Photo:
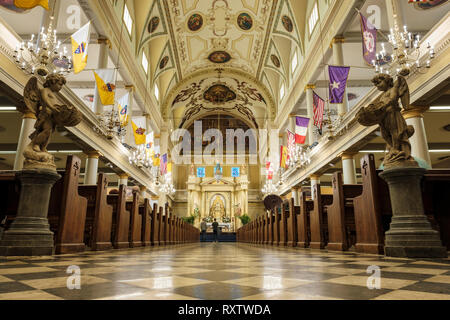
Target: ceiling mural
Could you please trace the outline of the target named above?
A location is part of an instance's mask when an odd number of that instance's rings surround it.
[[[302,48],[300,35],[298,29],[293,12],[288,1],[284,0],[281,0],[278,13],[275,19],[273,30],[273,34],[289,38],[290,40],[294,41],[299,48]]]
[[[173,55],[169,41],[168,40],[161,55],[153,78],[153,82],[155,82],[160,75],[169,70],[174,69],[175,69],[175,66],[173,60]]]
[[[237,68],[256,76],[259,63],[262,57],[266,35],[270,34],[269,17],[271,12],[276,9],[278,0],[229,0],[196,1],[192,0],[168,0],[166,12],[170,13],[170,22],[177,35],[175,41],[177,48],[179,62],[182,78],[191,73],[206,68],[216,68],[218,64],[225,64],[229,67]]]
[[[282,61],[280,53],[274,41],[271,41],[270,45],[269,46],[268,55],[266,56],[265,67],[275,71],[279,74],[285,79],[286,77],[285,70],[286,70]]]
[[[138,54],[142,50],[143,46],[149,42],[153,38],[161,36],[168,36],[166,21],[165,23],[165,18],[163,13],[163,9],[160,1],[154,1],[149,14],[146,21],[144,29],[140,38],[138,49]]]
[[[215,73],[211,74],[207,77],[197,77],[177,90],[177,95],[169,99],[171,110],[175,116],[177,127],[183,127],[201,116],[207,114],[216,113],[231,114],[247,121],[252,127],[257,128],[261,125],[258,121],[265,116],[270,107],[266,99],[270,94],[267,90],[264,93],[260,88],[261,84],[259,85],[252,83],[241,74],[224,74],[224,69],[216,69]]]

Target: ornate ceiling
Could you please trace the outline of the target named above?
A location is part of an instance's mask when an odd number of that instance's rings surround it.
[[[264,118],[258,108],[264,110],[268,117],[276,117],[275,103],[281,82],[285,83],[289,81],[289,63],[291,50],[296,50],[302,56],[300,36],[294,14],[287,0],[155,0],[150,9],[137,46],[138,52],[148,50],[152,60],[157,57],[152,66],[151,84],[157,84],[163,98],[161,109],[164,118],[174,117],[176,127],[185,125],[182,119],[196,117],[207,109],[221,111],[244,106],[247,110],[240,109],[239,115],[249,119]],[[200,79],[195,83],[192,79],[193,74],[201,74],[205,77],[213,73],[218,81],[216,69],[223,69],[222,87],[218,86],[211,88],[213,82],[206,78]],[[256,90],[261,97],[266,97],[261,101],[253,100],[239,92],[239,81],[242,85],[244,78],[249,90]],[[193,97],[184,97],[181,104],[170,100],[191,90],[197,90]],[[194,115],[191,106],[196,106],[200,100],[202,105],[201,112],[197,109]],[[237,80],[229,71],[239,71],[241,79]],[[226,97],[213,96],[212,91],[216,94],[230,95]],[[253,127],[258,127],[257,120],[251,120]],[[229,89],[219,94],[220,89]],[[208,100],[207,96],[219,100]]]

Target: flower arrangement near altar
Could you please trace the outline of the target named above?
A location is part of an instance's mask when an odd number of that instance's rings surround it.
[[[208,223],[212,223],[213,222],[213,218],[210,216],[209,216],[205,218],[205,221]]]
[[[226,216],[225,216],[223,217],[222,218],[222,222],[225,223],[231,223],[231,218]]]

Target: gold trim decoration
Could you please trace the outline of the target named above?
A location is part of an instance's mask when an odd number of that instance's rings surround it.
[[[354,156],[358,153],[356,152],[351,152],[345,151],[347,152],[343,152],[338,156],[343,160],[354,159]]]
[[[22,119],[37,119],[35,115],[36,114],[34,114],[30,112],[25,112],[27,113],[23,113],[22,117],[24,118]]]
[[[101,156],[103,155],[98,151],[88,151],[84,153],[88,156],[89,159],[97,159]]]
[[[197,78],[206,78],[212,74],[216,76],[217,72],[217,68],[212,69],[208,68],[209,69],[200,70],[191,74],[190,76],[186,77],[181,81],[174,86],[166,96],[166,97],[161,105],[161,113],[164,120],[168,120],[168,115],[170,111],[171,104],[174,99],[179,92],[181,90]],[[263,95],[268,105],[270,112],[269,114],[272,121],[275,119],[277,111],[275,101],[272,95],[266,86],[256,78],[247,72],[232,68],[223,68],[222,75],[224,77],[231,75],[243,77],[248,82],[256,85]]]
[[[316,85],[314,84],[307,84],[305,87],[304,92],[305,92],[309,89],[313,90],[316,89]]]
[[[415,106],[411,105],[407,110],[402,110],[401,112],[405,120],[412,118],[422,118],[424,117],[424,113],[429,110],[429,106]]]
[[[310,180],[319,181],[321,176],[321,175],[316,174],[312,174],[311,176],[310,174]]]
[[[121,179],[127,179],[131,176],[129,174],[125,173],[120,173],[122,174],[118,174],[118,177]]]
[[[345,37],[341,36],[337,36],[333,38],[330,44],[330,48],[332,48],[333,44],[338,43],[345,43]]]
[[[112,44],[110,40],[105,38],[99,38],[97,41],[98,44],[105,44],[110,48],[108,49],[112,49]]]

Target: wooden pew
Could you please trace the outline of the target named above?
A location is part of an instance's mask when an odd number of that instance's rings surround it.
[[[422,182],[424,206],[425,210],[425,213],[436,230],[440,232],[442,244],[450,251],[450,169],[433,169],[427,171]]]
[[[344,184],[343,181],[343,177],[341,172],[335,172],[332,180],[333,196],[333,201],[331,205],[327,206],[328,226],[329,242],[328,240],[327,250],[332,250],[343,251],[347,250],[356,243],[356,238],[355,217],[353,207],[353,198],[354,198],[362,194],[362,185]]]
[[[273,245],[274,243],[274,228],[275,216],[274,214],[275,208],[269,211],[269,232],[269,236],[268,245]]]
[[[299,197],[300,207],[298,212],[297,219],[297,247],[301,248],[305,248],[310,246],[311,238],[311,230],[310,213],[314,208],[314,202],[311,200],[307,200],[307,191],[301,191]]]
[[[173,239],[174,233],[174,217],[173,212],[171,207],[169,207],[168,210],[169,214],[168,219],[168,241],[170,245],[173,245],[174,243],[174,237]]]
[[[161,207],[159,207],[158,216],[158,224],[159,228],[158,239],[158,245],[164,245],[164,209]]]
[[[151,246],[151,238],[152,210],[151,208],[149,199],[145,198],[144,201],[143,205],[139,206],[139,213],[142,218],[141,240],[143,246]]]
[[[281,206],[281,211],[279,227],[279,246],[286,246],[287,244],[287,232],[288,234],[287,227],[287,221],[289,217],[289,209],[290,211],[289,205],[289,201],[284,201]]]
[[[274,215],[274,220],[273,231],[274,235],[273,239],[273,244],[274,246],[278,246],[280,242],[280,229],[281,217],[281,213],[283,209],[282,204],[279,205],[279,206],[275,208]]]
[[[328,231],[327,214],[327,210],[326,206],[331,204],[333,199],[331,195],[322,195],[320,189],[320,185],[318,184],[313,187],[314,201],[314,207],[312,211],[310,211],[310,218],[311,238],[310,247],[313,249],[324,249],[328,242]]]
[[[356,234],[356,243],[355,248],[357,252],[377,254],[384,254],[384,233],[389,229],[389,225],[392,214],[391,204],[388,186],[386,182],[377,175],[382,171],[377,171],[375,164],[375,160],[374,155],[370,154],[365,156],[361,160],[362,183],[363,187],[362,194],[353,199],[354,207]]]
[[[113,207],[107,204],[107,190],[108,182],[106,176],[102,172],[98,176],[97,185],[82,185],[78,186],[78,192],[80,196],[85,197],[88,201],[84,238],[84,243],[94,251],[108,250],[112,249],[111,236],[111,230],[113,215]]]
[[[367,155],[361,159],[361,164],[363,180],[363,192],[361,196],[354,199],[355,217],[357,236],[356,251],[370,253],[384,253],[384,233],[389,230],[392,213],[388,184],[378,175],[383,171],[376,170],[374,155]],[[450,251],[450,214],[448,209],[450,206],[450,175],[450,169],[433,169],[427,171],[422,182],[422,194],[425,214],[428,218],[433,228],[440,232],[442,242]]]
[[[142,247],[142,240],[141,236],[142,232],[142,216],[140,215],[139,204],[139,194],[137,191],[133,191],[133,201],[126,201],[126,208],[130,213],[130,218],[128,238],[130,248],[138,247]]]
[[[264,215],[263,215],[259,217],[260,222],[259,235],[259,239],[258,244],[260,244],[260,245],[264,244]]]
[[[20,181],[16,177],[16,171],[2,171],[0,174],[0,220],[1,228],[7,230],[14,219],[17,213],[20,196],[20,192],[21,188]]]
[[[290,199],[288,202],[289,210],[289,215],[287,219],[287,246],[294,247],[297,245],[297,221],[296,223],[298,212],[299,214],[300,208],[295,206],[294,199]]]
[[[129,247],[129,239],[130,217],[130,212],[126,208],[126,186],[122,184],[119,188],[119,194],[111,194],[107,196],[108,205],[109,204],[113,206],[113,214],[112,227],[111,240],[115,249],[123,249]]]
[[[269,213],[266,211],[264,215],[264,245],[270,244],[269,243],[269,242],[270,218]]]
[[[66,168],[64,172],[60,171],[62,178],[55,183],[52,189],[50,198],[48,216],[51,231],[54,232],[55,242],[55,254],[63,254],[81,252],[85,250],[84,235],[88,199],[78,195],[78,184],[81,166],[81,160],[75,156],[71,155],[67,157]]]
[[[152,246],[158,246],[159,244],[159,228],[160,230],[159,223],[159,218],[158,207],[156,203],[154,203],[152,212],[151,213],[151,242]]]

